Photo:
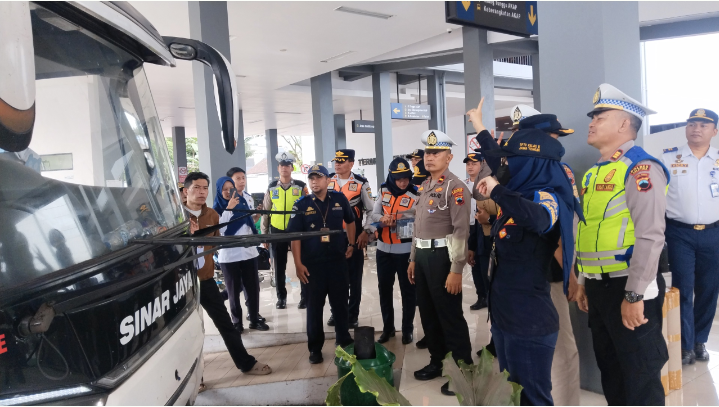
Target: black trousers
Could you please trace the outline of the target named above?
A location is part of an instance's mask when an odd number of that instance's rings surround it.
[[[488,277],[490,256],[492,245],[492,241],[490,237],[483,235],[481,227],[479,229],[478,242],[478,246],[476,249],[475,266],[472,267],[472,275],[478,299],[488,298],[489,286],[489,281]]]
[[[455,361],[463,360],[468,364],[473,363],[471,353],[471,345],[467,322],[463,315],[461,293],[454,295],[448,293],[445,287],[446,280],[450,272],[451,263],[449,257],[447,247],[432,249],[416,249],[415,256],[415,280],[420,316],[431,358],[430,363],[437,366],[442,366],[442,362],[448,351],[452,352]]]
[[[383,320],[383,332],[395,332],[393,298],[393,291],[396,273],[399,284],[402,302],[402,333],[410,333],[414,330],[413,321],[415,316],[416,306],[416,287],[409,282],[407,271],[410,253],[398,254],[387,253],[377,249],[377,272],[380,307]]]
[[[357,321],[359,316],[362,291],[362,281],[364,261],[364,250],[354,250],[351,258],[347,259],[349,282],[349,321],[353,322]]]
[[[244,290],[246,299],[246,303],[250,317],[250,322],[254,323],[258,323],[259,299],[259,290],[258,267],[257,257],[252,259],[229,263],[221,263],[220,266],[224,275],[229,298],[232,322],[242,324],[243,318],[243,314],[240,299],[240,293]]]
[[[306,265],[309,273],[307,288],[308,299],[307,304],[307,325],[308,349],[312,352],[321,352],[325,338],[323,324],[323,311],[326,297],[328,297],[335,321],[336,343],[346,344],[352,340],[349,333],[348,310],[348,290],[349,286],[347,261],[343,259],[337,259],[333,261]]]
[[[277,299],[287,299],[286,280],[286,269],[288,258],[288,253],[290,246],[290,241],[286,242],[270,243],[270,250],[273,261],[275,276]],[[302,299],[306,298],[306,288],[304,284],[300,283],[301,287],[301,297]],[[270,226],[270,234],[281,233],[285,233],[284,231]]]
[[[235,364],[241,371],[246,372],[252,369],[257,361],[252,355],[249,355],[242,342],[241,334],[234,328],[215,280],[212,278],[200,282],[200,303],[220,333],[227,347],[229,353]]]
[[[586,279],[585,284],[589,307],[589,324],[592,334],[595,354],[601,374],[602,386],[608,405],[665,405],[664,391],[661,381],[661,370],[668,359],[668,350],[662,334],[662,307],[664,299],[665,283],[662,276],[658,275],[657,279],[659,294],[655,299],[644,301],[644,315],[649,322],[630,331],[622,324],[621,305],[624,298],[624,290],[628,277],[600,280]]]

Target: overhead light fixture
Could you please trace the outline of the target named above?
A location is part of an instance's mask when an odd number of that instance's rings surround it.
[[[348,55],[349,54],[355,52],[353,51],[345,51],[345,52],[332,56],[324,60],[322,60],[319,62],[325,63],[342,58]]]
[[[340,6],[335,9],[335,11],[339,11],[354,14],[383,19],[386,20],[394,16],[393,15],[370,11],[353,8],[344,6]]]
[[[259,122],[262,122],[262,120],[255,120],[253,121],[247,122],[247,124],[251,124]]]
[[[234,75],[238,78],[246,78],[246,76],[244,75]]]
[[[280,52],[285,52],[288,50],[286,49],[280,49]]]
[[[180,109],[193,110],[196,108],[192,107],[177,107]]]
[[[286,114],[299,115],[302,113],[298,112],[275,112],[275,114]]]

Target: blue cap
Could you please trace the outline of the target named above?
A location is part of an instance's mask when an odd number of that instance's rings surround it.
[[[405,159],[401,157],[397,157],[390,163],[389,167],[389,171],[393,176],[395,178],[410,178],[414,175],[410,168],[409,164]]]
[[[316,175],[320,175],[325,177],[329,177],[329,172],[326,167],[321,164],[316,164],[311,167],[308,174],[308,177],[314,174]]]
[[[532,128],[541,130],[547,133],[552,133],[557,134],[560,136],[566,136],[574,133],[574,130],[570,129],[566,129],[562,127],[561,123],[557,120],[557,116],[553,114],[540,114],[531,116],[521,120],[519,123],[519,129],[528,129]]]
[[[471,153],[469,153],[465,159],[464,158],[463,163],[472,162],[479,162],[484,160],[484,156],[482,154],[481,149],[475,149],[475,151]]]
[[[484,155],[490,157],[527,156],[560,161],[565,152],[564,148],[560,142],[553,138],[543,131],[536,129],[525,129],[516,131],[506,142],[500,149],[488,150],[483,151]]]
[[[690,116],[686,121],[700,121],[717,124],[719,118],[716,113],[710,110],[706,109],[699,108],[691,111]]]

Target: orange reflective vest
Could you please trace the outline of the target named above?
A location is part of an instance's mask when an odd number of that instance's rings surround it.
[[[340,189],[338,176],[335,174],[331,179],[328,185],[328,190],[332,190],[343,193],[349,202],[355,214],[356,219],[360,220],[359,224],[361,229],[362,212],[360,209],[362,199],[361,195],[362,191],[362,182],[358,181],[353,174],[352,174],[347,182]],[[343,228],[346,228],[346,225],[343,221]],[[362,231],[359,229],[358,233]]]
[[[385,215],[399,214],[413,208],[413,207],[417,200],[417,195],[409,191],[403,195],[396,197],[390,192],[388,188],[384,187],[380,189],[380,197],[383,211]],[[378,237],[380,241],[389,244],[396,244],[410,242],[412,239],[401,239],[397,238],[396,233],[392,230],[395,228],[386,227],[378,229]]]

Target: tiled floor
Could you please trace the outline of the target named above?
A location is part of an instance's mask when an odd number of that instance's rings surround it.
[[[205,382],[209,388],[232,387],[318,377],[337,376],[337,371],[333,359],[334,339],[328,339],[323,349],[325,361],[318,365],[309,365],[306,343],[293,344],[264,348],[247,349],[257,359],[273,367],[273,373],[266,376],[250,376],[242,374],[232,363],[227,352],[205,355]],[[719,405],[719,329],[714,329],[706,346],[711,355],[711,361],[684,367],[682,373],[683,388],[671,392],[666,399],[666,405]],[[458,405],[456,398],[441,395],[440,387],[446,379],[441,377],[429,382],[416,381],[412,373],[428,363],[429,355],[427,351],[417,349],[413,344],[406,346],[401,344],[400,334],[385,345],[398,356],[394,368],[402,368],[400,391],[414,405]],[[299,300],[299,287],[290,255],[288,267],[288,308],[284,310],[275,309],[276,296],[274,288],[270,286],[269,275],[261,285],[261,301],[260,312],[266,319],[271,328],[270,332],[245,331],[245,335],[266,335],[274,333],[292,333],[305,332],[306,320],[305,310],[298,310],[296,306]],[[382,322],[377,295],[377,281],[374,249],[371,247],[365,266],[363,281],[363,293],[359,325],[374,327],[378,336],[382,329]],[[486,310],[472,311],[467,307],[477,300],[470,272],[465,272],[463,283],[463,309],[469,328],[474,352],[489,342],[489,329]],[[581,405],[606,405],[606,401],[602,395],[582,390]],[[401,300],[398,285],[395,284],[394,306],[396,326],[401,326]],[[418,312],[415,319],[415,340],[420,339],[423,334]],[[205,318],[206,335],[218,334],[215,327]],[[324,311],[324,319],[329,318],[329,304]],[[333,328],[325,325],[325,332],[332,332]],[[719,327],[719,320],[715,319],[715,323]]]

